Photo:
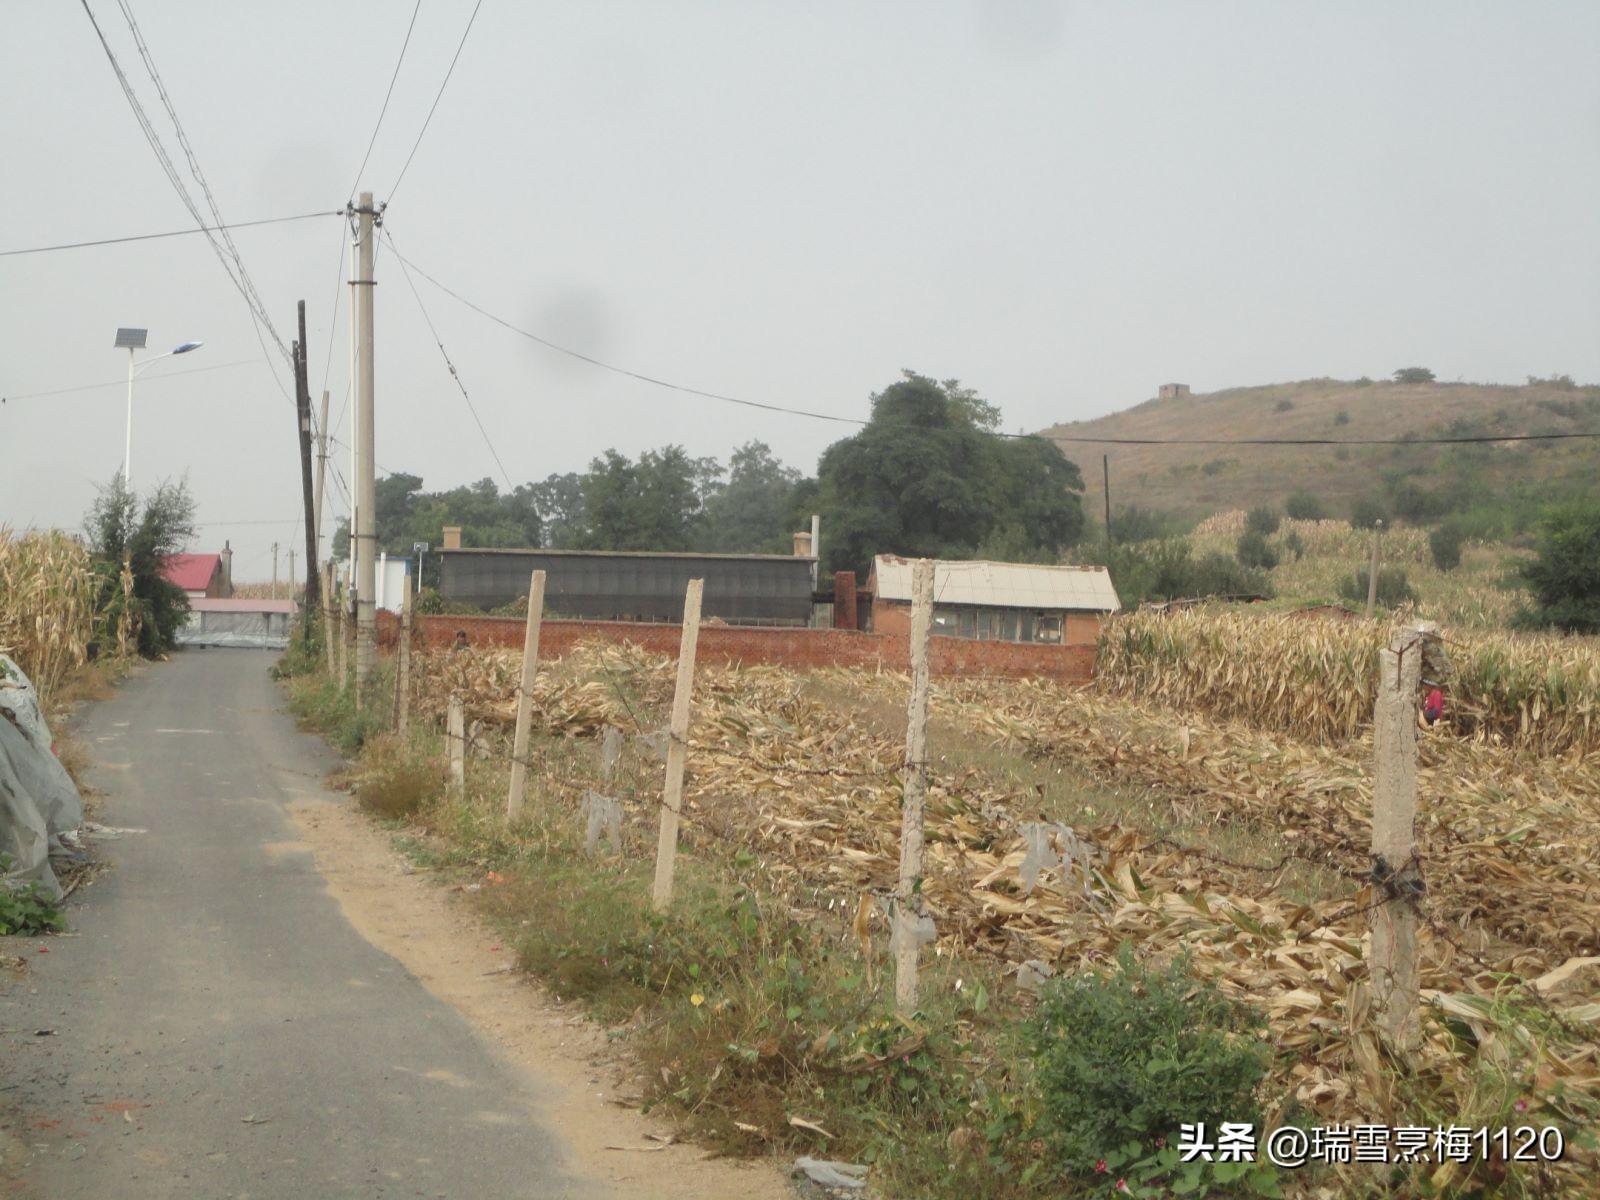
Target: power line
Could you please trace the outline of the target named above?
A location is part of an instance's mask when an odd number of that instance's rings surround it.
[[[342,210],[322,210],[316,212],[214,225],[155,233],[123,236],[0,251],[0,257],[6,257],[103,246],[192,235],[198,233],[209,234],[220,230],[245,228],[304,220],[318,217],[342,215]]]
[[[0,403],[23,399],[48,397],[113,387],[126,387],[126,379],[120,379],[106,382],[51,390],[0,396]],[[248,365],[255,365],[260,360],[250,359],[181,370],[171,371],[147,377],[147,383],[184,375],[208,372]]]
[[[416,0],[412,15],[375,125],[363,158],[348,196],[353,198],[369,160],[384,119],[413,31],[421,5],[421,0]]]
[[[515,491],[515,487],[472,401],[456,367],[445,348],[417,290],[405,262],[400,256],[389,229],[385,226],[383,233],[401,264],[402,272],[415,299],[422,315],[451,375],[463,397],[486,445],[500,470],[509,490]]]
[[[484,0],[477,1],[447,71],[421,129],[396,181],[389,191],[388,200],[392,202],[394,195],[403,180],[427,130],[451,77]]]
[[[1248,438],[1238,439],[1114,437],[1089,435],[992,432],[992,436],[1009,439],[1115,445],[1274,446],[1348,446],[1474,444],[1600,439],[1600,430],[1563,433],[1338,439],[1326,438]],[[619,366],[566,347],[516,325],[460,294],[405,257],[391,241],[391,250],[399,261],[455,300],[502,327],[547,348],[610,372],[680,393],[761,410],[855,426],[868,425],[865,420],[751,400],[679,384]]]
[[[686,394],[751,408],[858,426],[867,424],[864,420],[798,409],[731,396],[675,383],[615,365],[561,345],[512,323],[480,306],[441,282],[405,256],[390,243],[395,257],[449,296],[488,319],[517,334],[549,349],[607,371],[670,390]]]

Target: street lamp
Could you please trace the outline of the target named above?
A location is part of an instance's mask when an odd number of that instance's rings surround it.
[[[149,365],[166,357],[188,353],[201,347],[204,343],[200,341],[186,341],[167,352],[146,359],[135,365],[135,350],[146,348],[147,330],[140,328],[118,328],[114,347],[128,349],[129,355],[125,457],[123,472],[123,485],[131,494],[131,429],[133,410],[134,379],[139,372]]]

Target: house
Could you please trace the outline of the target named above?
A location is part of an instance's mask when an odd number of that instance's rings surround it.
[[[1158,398],[1163,399],[1170,399],[1187,398],[1192,395],[1190,385],[1182,383],[1167,383],[1159,385]]]
[[[735,625],[806,626],[812,621],[814,559],[808,555],[728,554],[668,552],[461,548],[447,543],[437,553],[440,594],[445,600],[486,610],[502,607],[528,595],[531,572],[546,571],[545,609],[552,617],[674,623],[682,621],[686,587],[690,579],[704,579],[702,618]]]
[[[231,575],[231,549],[227,548],[221,553],[207,554],[180,553],[168,556],[163,564],[162,572],[165,579],[183,590],[191,600],[201,598],[221,599],[232,596]]]
[[[1057,566],[976,561],[938,561],[934,563],[934,634],[968,639],[1057,644],[1090,645],[1096,641],[1103,618],[1119,609],[1120,602],[1106,568],[1094,566]],[[909,635],[913,560],[893,555],[875,557],[866,591],[871,593],[870,627],[876,632]]]

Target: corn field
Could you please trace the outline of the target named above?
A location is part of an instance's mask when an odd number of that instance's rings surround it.
[[[1096,686],[1105,692],[1143,698],[1319,742],[1340,743],[1360,736],[1371,723],[1378,649],[1388,643],[1391,625],[1379,622],[1337,622],[1198,607],[1166,613],[1138,612],[1109,622],[1100,640]],[[1600,749],[1600,644],[1593,639],[1474,631],[1454,633],[1447,643],[1451,671],[1441,683],[1452,727],[1461,733],[1543,753],[1590,753]]]
[[[93,630],[96,583],[88,551],[78,539],[58,531],[36,532],[18,536],[7,528],[0,528],[0,652],[14,658],[46,698],[67,674],[86,662]]]

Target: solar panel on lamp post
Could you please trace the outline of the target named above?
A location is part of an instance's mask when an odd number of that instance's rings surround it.
[[[188,353],[200,348],[204,343],[200,341],[186,341],[166,352],[146,359],[136,365],[135,351],[146,347],[147,330],[140,328],[118,328],[114,347],[127,349],[129,353],[126,430],[125,435],[125,457],[122,475],[124,488],[131,494],[131,437],[133,406],[134,380],[138,372],[151,364],[167,357]]]

